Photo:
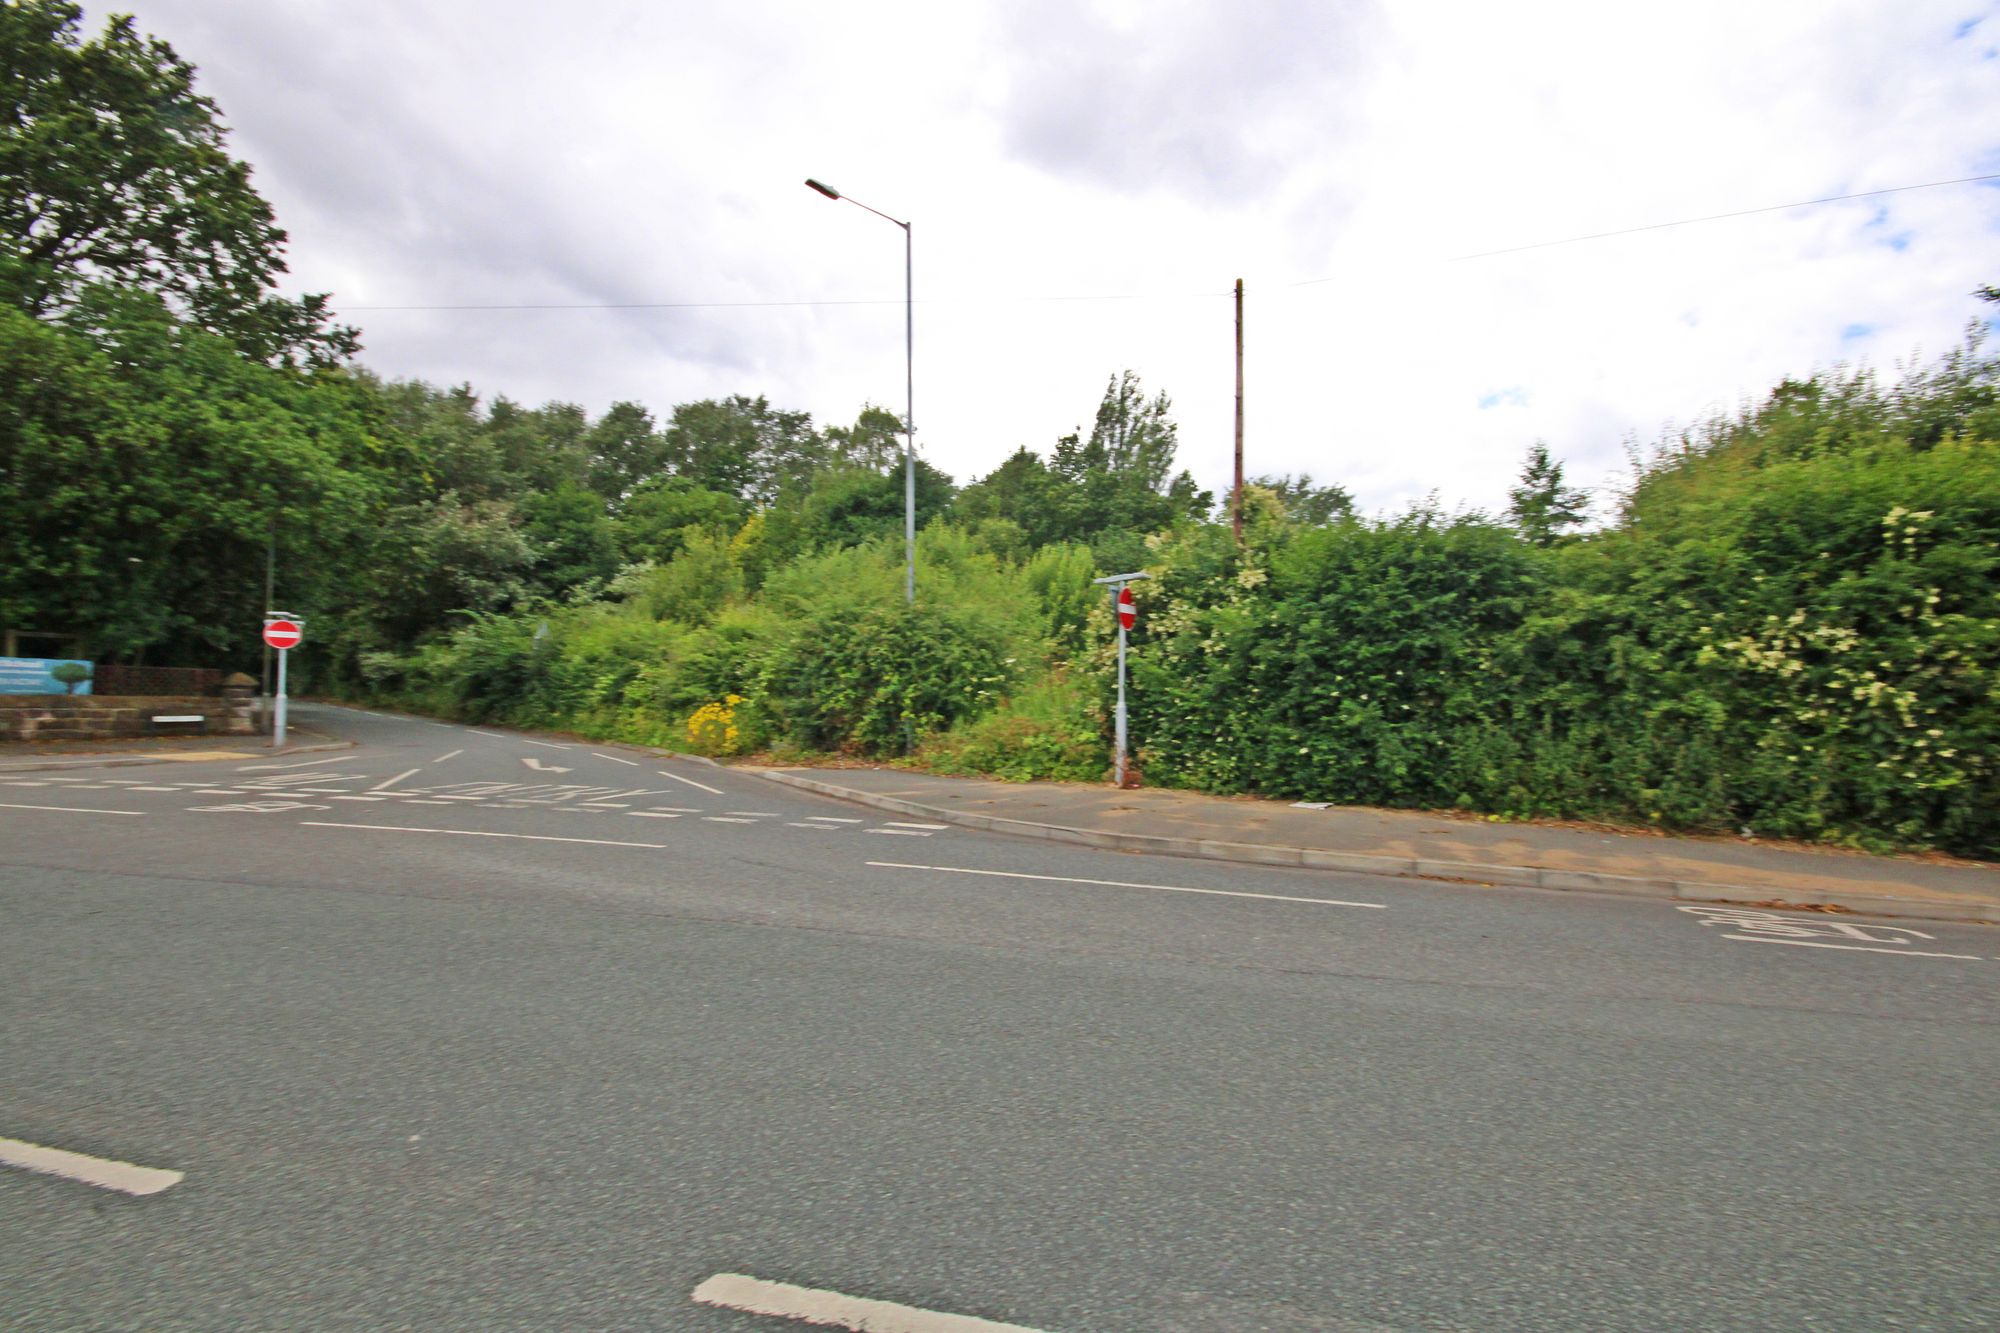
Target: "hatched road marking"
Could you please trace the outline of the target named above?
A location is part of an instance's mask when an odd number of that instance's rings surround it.
[[[1274,901],[1386,910],[1386,904],[1294,896],[1082,878],[966,868],[869,861],[871,867],[1018,879],[1034,881],[1069,883]]]
[[[690,1295],[695,1302],[822,1326],[842,1328],[858,1333],[1038,1333],[1027,1326],[997,1322],[973,1316],[926,1310],[908,1305],[760,1279],[740,1274],[716,1274],[698,1285]]]
[[[136,1196],[146,1196],[160,1193],[185,1178],[184,1172],[140,1166],[120,1161],[95,1157],[6,1138],[0,1138],[0,1163],[39,1173],[60,1177]]]
[[[660,775],[719,796],[725,794],[721,790],[693,780],[663,770],[657,771]]]

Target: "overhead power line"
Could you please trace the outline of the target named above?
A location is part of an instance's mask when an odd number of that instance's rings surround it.
[[[1732,211],[1542,241],[1447,257],[1439,262],[1458,263],[1694,225],[1908,192],[2000,180],[2000,172],[1961,178],[1904,185]],[[346,313],[404,312],[689,310],[751,308],[805,308],[898,305],[903,301],[890,299],[658,302],[492,303],[372,305],[341,306]],[[1197,292],[994,296],[930,299],[919,304],[1054,302],[1109,302],[1230,296],[1229,289]],[[1336,281],[1331,276],[1282,284],[1293,289]]]

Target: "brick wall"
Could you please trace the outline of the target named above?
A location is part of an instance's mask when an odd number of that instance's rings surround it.
[[[0,740],[86,740],[155,735],[149,718],[154,715],[207,715],[207,735],[253,735],[260,730],[254,698],[203,696],[116,696],[0,695]],[[165,728],[163,733],[190,734],[196,729],[186,724]]]

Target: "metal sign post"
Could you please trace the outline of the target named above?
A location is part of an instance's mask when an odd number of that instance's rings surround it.
[[[1092,580],[1093,584],[1110,586],[1112,593],[1112,602],[1118,635],[1117,645],[1118,655],[1117,693],[1114,728],[1114,784],[1121,789],[1126,786],[1128,767],[1128,736],[1126,692],[1127,631],[1135,624],[1136,612],[1131,593],[1127,585],[1131,581],[1150,577],[1145,572],[1132,572]]]
[[[282,749],[285,742],[287,707],[287,666],[289,651],[301,641],[303,618],[283,613],[274,613],[266,617],[263,628],[263,639],[268,646],[277,650],[277,678],[271,749]]]

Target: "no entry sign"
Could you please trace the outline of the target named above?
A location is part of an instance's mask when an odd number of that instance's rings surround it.
[[[284,619],[274,619],[266,622],[263,631],[264,640],[270,647],[281,650],[287,650],[296,646],[302,640],[302,630],[299,624],[293,621]]]
[[[1128,631],[1135,627],[1136,611],[1133,595],[1129,587],[1120,588],[1117,601],[1117,613],[1121,628]]]

